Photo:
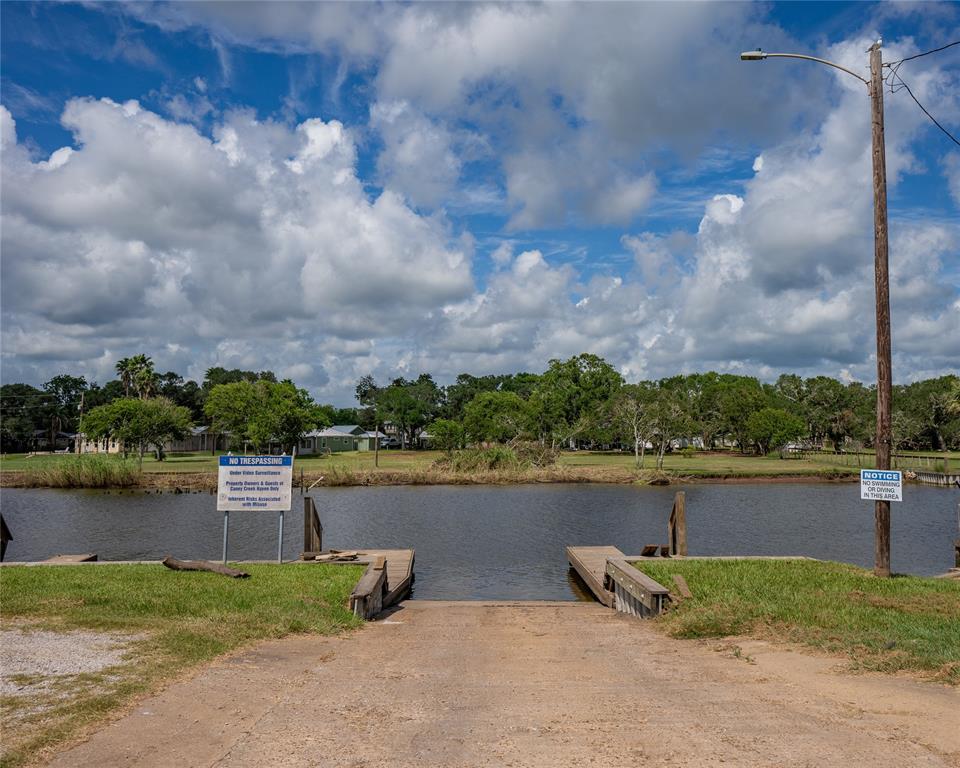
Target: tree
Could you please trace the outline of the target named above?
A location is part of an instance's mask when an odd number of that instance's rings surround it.
[[[131,387],[136,370],[136,367],[131,358],[120,358],[114,367],[123,386],[124,393],[124,397],[129,397]]]
[[[43,387],[46,396],[42,410],[48,430],[50,446],[55,446],[57,433],[61,431],[75,431],[78,425],[81,398],[89,387],[84,378],[62,374],[54,377],[45,383]]]
[[[463,423],[448,419],[436,419],[429,427],[431,446],[448,452],[465,447],[466,435]]]
[[[131,449],[136,450],[141,468],[144,454],[152,444],[160,454],[164,442],[185,438],[188,434],[192,423],[189,410],[176,405],[166,398],[159,397],[150,399],[121,398],[106,405],[96,407],[87,414],[84,421],[84,432],[89,439],[96,440],[107,438],[117,440],[122,444],[124,453]]]
[[[272,441],[278,441],[285,450],[292,452],[305,433],[319,426],[329,426],[328,416],[324,409],[316,405],[305,389],[298,389],[289,379],[277,384],[263,378],[253,382],[245,380],[214,386],[208,393],[204,408],[216,431],[230,434],[232,444],[237,446],[250,441],[258,452],[267,449]]]
[[[415,440],[418,434],[425,426],[433,421],[442,408],[443,393],[429,374],[422,374],[415,380],[395,379],[388,387],[367,389],[363,392],[365,399],[374,402],[381,419],[392,421],[399,429],[403,447]],[[361,394],[361,384],[368,385],[366,376],[358,386],[358,400]]]
[[[602,422],[602,408],[623,384],[623,377],[602,358],[591,354],[580,354],[565,361],[551,360],[548,369],[541,377],[530,398],[533,416],[542,442],[550,439],[552,448],[588,433]]]
[[[749,437],[756,445],[759,453],[764,455],[773,450],[779,450],[782,458],[784,448],[787,444],[800,438],[805,430],[805,425],[802,419],[781,409],[771,408],[764,408],[750,415],[747,422],[747,433]]]
[[[472,441],[481,442],[487,441],[505,442],[517,437],[527,430],[530,422],[530,410],[528,404],[514,392],[486,391],[477,395],[464,409],[464,425],[467,437]]]
[[[650,382],[639,382],[641,383],[624,385],[613,397],[609,403],[609,412],[612,425],[619,433],[629,435],[634,449],[636,468],[643,468],[646,448],[646,444],[654,434],[655,422],[653,405],[656,397],[656,386]]]
[[[284,450],[293,453],[303,437],[305,433],[319,426],[329,426],[329,422],[323,423],[324,414],[321,408],[314,403],[306,389],[298,389],[289,379],[275,384],[265,381],[258,382],[258,386],[266,389],[266,400],[248,425],[247,432],[254,444],[261,448],[274,440],[280,443]]]
[[[27,450],[36,430],[45,429],[49,426],[45,413],[51,396],[28,384],[16,383],[1,385],[0,390],[0,446],[4,452]]]
[[[751,414],[767,406],[766,397],[758,381],[750,377],[726,375],[722,377],[722,391],[719,397],[719,401],[725,429],[735,439],[741,451],[745,451],[749,442],[747,431],[747,422]]]
[[[657,442],[657,469],[662,471],[665,452],[673,440],[684,436],[690,428],[691,423],[688,416],[689,408],[681,376],[668,379],[664,379],[657,383],[654,395],[650,404],[651,431]]]

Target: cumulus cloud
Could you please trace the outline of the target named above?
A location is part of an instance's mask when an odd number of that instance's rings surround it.
[[[404,334],[448,301],[461,299],[472,292],[470,240],[454,238],[444,220],[419,217],[392,191],[369,200],[355,172],[356,150],[351,134],[337,121],[308,120],[293,129],[237,112],[226,117],[209,139],[191,126],[169,121],[130,102],[83,99],[68,102],[62,121],[74,134],[76,147],[59,150],[48,160],[36,162],[16,139],[15,123],[5,109],[0,114],[3,142],[3,334],[7,366],[31,358],[29,337],[59,339],[34,346],[48,358],[58,348],[69,362],[71,351],[90,352],[79,340],[109,338],[114,349],[173,342],[202,351],[194,370],[221,359],[243,359],[226,348],[210,352],[216,340],[238,338],[254,350],[255,366],[309,364],[318,371],[307,342],[296,361],[287,360],[270,339],[313,339],[328,334],[349,339]]]
[[[40,159],[26,148],[8,111],[0,107],[3,182],[2,275],[4,379],[38,381],[66,368],[104,380],[118,357],[142,351],[196,379],[211,365],[275,370],[315,389],[318,396],[346,404],[358,376],[372,371],[382,380],[431,370],[443,381],[459,374],[543,369],[549,359],[588,351],[605,356],[632,379],[710,368],[771,376],[782,370],[873,379],[873,260],[868,102],[861,84],[844,74],[743,66],[728,54],[756,43],[789,45],[781,31],[763,22],[761,6],[743,4],[577,5],[194,4],[130,7],[168,30],[200,23],[210,29],[228,79],[235,42],[274,49],[335,51],[347,61],[376,62],[370,126],[377,134],[376,176],[384,191],[371,197],[358,173],[358,136],[366,129],[314,116],[288,123],[259,119],[251,111],[213,112],[205,108],[205,82],[183,101],[168,93],[166,118],[133,103],[76,98],[61,115],[75,142]],[[891,221],[894,375],[899,380],[957,369],[960,358],[960,303],[957,273],[960,226],[916,215]],[[663,233],[637,223],[660,194],[664,153],[692,158],[727,139],[731,113],[750,148],[737,171],[746,182],[704,182],[698,223],[687,232]],[[929,169],[914,155],[918,140],[931,128],[909,100],[888,96],[887,155],[891,191],[910,176],[945,174],[958,206],[956,152]],[[454,229],[444,212],[453,199],[498,207],[512,239],[490,247],[489,270],[474,270],[474,235]],[[570,223],[609,227],[620,246],[596,246],[586,272],[558,259],[534,230]],[[910,86],[951,121],[960,113],[956,75],[925,61]],[[825,54],[853,68],[863,67],[867,36],[837,44]],[[495,188],[463,185],[468,165],[479,157],[497,165]],[[813,91],[786,82],[799,77],[817,80]],[[894,44],[888,58],[914,52]]]
[[[823,104],[822,89],[803,89],[802,82],[824,78],[814,70],[795,70],[775,76],[743,67],[731,53],[760,40],[777,47],[790,44],[780,27],[764,22],[764,8],[749,4],[553,4],[424,3],[403,5],[319,4],[194,3],[130,7],[129,11],[166,28],[205,27],[218,47],[228,42],[290,52],[315,51],[338,55],[358,69],[375,66],[378,104],[371,110],[371,127],[380,133],[385,146],[377,164],[382,178],[419,205],[435,206],[457,178],[465,157],[451,136],[465,127],[498,146],[512,229],[533,229],[561,224],[629,224],[645,211],[656,189],[652,158],[666,146],[691,158],[728,132],[728,115],[738,114],[739,140],[777,137]],[[800,80],[801,87],[784,88],[784,80]]]
[[[384,142],[384,148],[376,162],[382,182],[390,188],[405,195],[413,204],[428,208],[438,207],[450,196],[460,176],[461,162],[453,147],[454,139],[449,130],[425,117],[405,101],[376,104],[371,107],[371,127],[379,132]]]

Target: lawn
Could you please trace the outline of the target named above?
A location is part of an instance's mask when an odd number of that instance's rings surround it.
[[[144,472],[177,472],[192,473],[217,471],[219,457],[204,453],[169,454],[162,462],[149,455],[144,458],[143,467]],[[374,470],[374,452],[346,452],[321,456],[298,456],[294,464],[298,470],[302,468],[305,473],[320,472],[329,467],[353,470]],[[379,468],[385,470],[402,470],[428,467],[442,453],[437,451],[412,451],[386,450],[379,453]],[[29,470],[69,460],[72,456],[63,454],[28,456],[24,454],[7,454],[0,457],[0,471],[16,471]]]
[[[774,560],[695,560],[637,563],[637,567],[667,587],[673,587],[672,575],[683,574],[694,596],[656,621],[673,636],[691,638],[747,635],[802,644],[848,656],[857,668],[884,671],[908,670],[939,681],[960,684],[960,583],[954,580],[898,576],[887,579],[875,578],[872,573],[854,566],[830,562]]]
[[[83,674],[43,680],[41,676],[15,681],[36,688],[30,695],[5,696],[0,713],[3,724],[3,753],[0,764],[13,766],[32,760],[128,703],[133,697],[151,690],[184,670],[248,643],[298,633],[332,634],[362,623],[348,611],[347,600],[362,571],[362,566],[324,565],[243,565],[251,579],[232,579],[211,573],[171,571],[159,565],[5,566],[0,573],[0,604],[2,608],[2,630],[98,631],[129,637],[129,651],[124,662],[98,674]]]

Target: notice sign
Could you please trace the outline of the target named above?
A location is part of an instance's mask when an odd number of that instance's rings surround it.
[[[902,501],[902,471],[888,470],[861,470],[860,474],[861,482],[861,500]]]
[[[217,510],[226,512],[247,510],[268,511],[286,511],[291,509],[291,493],[293,469],[293,456],[221,456],[219,460]]]

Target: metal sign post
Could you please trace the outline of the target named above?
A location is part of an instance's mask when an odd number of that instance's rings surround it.
[[[222,545],[223,563],[225,566],[227,562],[228,544],[229,510],[224,510],[223,547]]]
[[[284,520],[284,510],[279,510],[279,524],[278,547],[278,563],[282,564],[283,560],[283,542]]]

